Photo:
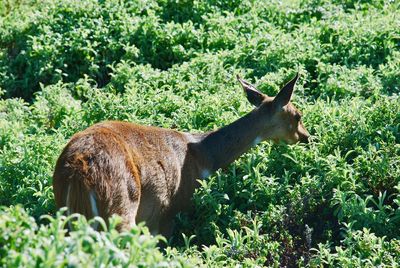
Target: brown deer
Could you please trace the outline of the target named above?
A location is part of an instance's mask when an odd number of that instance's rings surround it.
[[[57,208],[66,206],[69,213],[80,213],[89,218],[99,216],[106,219],[115,214],[122,216],[121,230],[126,230],[138,222],[144,221],[152,233],[161,233],[167,237],[171,235],[174,217],[177,213],[191,208],[191,199],[200,178],[204,179],[218,169],[226,166],[259,142],[270,139],[276,141],[282,140],[290,143],[301,142],[308,142],[309,135],[301,120],[301,114],[290,102],[295,84],[298,78],[298,74],[282,88],[276,97],[269,97],[258,91],[253,85],[238,77],[250,103],[256,107],[251,112],[234,122],[217,130],[201,134],[184,133],[174,130],[115,121],[102,122],[74,135],[61,154],[56,164],[53,180],[53,186]]]

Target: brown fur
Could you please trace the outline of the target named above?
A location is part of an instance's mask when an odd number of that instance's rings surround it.
[[[271,98],[262,94],[251,85],[243,80],[239,79],[245,90],[249,101],[256,103],[257,107],[252,112],[229,125],[216,131],[202,134],[193,134],[124,122],[111,121],[97,124],[73,136],[61,154],[56,164],[53,180],[55,199],[57,207],[67,206],[70,213],[80,213],[89,217],[94,216],[89,194],[94,194],[99,215],[105,219],[116,213],[124,219],[119,229],[127,229],[138,222],[144,221],[152,232],[168,236],[172,233],[173,219],[177,212],[191,209],[190,200],[198,184],[197,179],[206,174],[229,164],[250,148],[259,137],[263,139],[282,139],[290,142],[307,141],[308,134],[300,120],[296,119],[298,112],[290,102],[285,103],[284,99],[290,99],[293,88],[288,87],[290,92],[284,95],[285,88],[278,94],[284,97]]]

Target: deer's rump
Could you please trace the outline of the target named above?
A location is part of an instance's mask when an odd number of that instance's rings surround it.
[[[75,135],[68,144],[63,151],[57,162],[53,178],[53,185],[56,204],[58,208],[67,206],[69,213],[79,213],[84,215],[88,218],[99,216],[105,219],[114,214],[120,215],[123,220],[121,227],[128,227],[134,224],[140,196],[141,187],[140,182],[139,173],[128,147],[125,141],[116,133],[112,129],[102,128],[90,128]]]

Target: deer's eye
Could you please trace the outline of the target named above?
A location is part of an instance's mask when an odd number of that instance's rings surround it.
[[[298,123],[301,119],[301,115],[300,114],[296,114],[295,117],[296,121],[298,121]]]

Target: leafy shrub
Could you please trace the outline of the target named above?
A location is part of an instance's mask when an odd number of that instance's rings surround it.
[[[37,4],[38,13],[31,17],[30,21],[24,21],[24,26],[8,32],[7,29],[14,27],[15,22],[7,17],[0,21],[1,28],[5,28],[1,33],[0,43],[3,48],[3,54],[0,59],[0,69],[3,75],[1,86],[7,88],[7,95],[23,97],[29,99],[34,91],[39,90],[39,83],[51,84],[61,80],[75,82],[85,74],[93,78],[101,85],[106,84],[109,79],[107,69],[109,64],[119,60],[126,54],[130,56],[136,56],[137,52],[127,33],[133,32],[138,28],[139,18],[135,16],[140,12],[139,7],[130,6],[126,7],[119,1],[106,1],[101,4],[96,1],[86,1],[82,2],[70,1],[55,2],[51,1],[44,1]]]
[[[389,58],[387,63],[379,66],[379,73],[381,74],[382,78],[382,84],[384,88],[384,90],[388,93],[395,93],[399,94],[400,92],[400,87],[398,78],[400,74],[399,72],[400,68],[399,69],[400,63],[400,53],[396,50],[390,58]]]
[[[333,96],[337,98],[348,96],[362,96],[367,97],[376,94],[378,94],[383,91],[381,83],[374,75],[374,69],[361,66],[353,69],[349,69],[345,66],[329,65],[328,66],[320,64],[318,67],[319,79],[322,83],[324,88],[321,89],[323,93],[331,97]],[[327,74],[329,74],[327,78]]]
[[[399,3],[395,1],[337,1],[319,0],[297,1],[126,1],[21,0],[0,2],[0,205],[5,206],[0,211],[0,266],[77,266],[82,259],[88,259],[88,265],[127,266],[288,266],[395,266],[399,261],[400,180],[399,23]],[[145,228],[139,227],[128,233],[118,233],[112,228],[103,232],[95,232],[84,218],[78,216],[74,230],[68,233],[65,229],[67,218],[55,210],[51,182],[55,161],[66,142],[75,133],[101,120],[122,120],[192,132],[209,131],[232,122],[252,109],[234,78],[239,73],[265,93],[272,96],[297,70],[301,74],[293,101],[302,112],[305,124],[313,138],[312,143],[292,145],[261,143],[228,167],[203,181],[193,197],[195,211],[178,215],[176,232],[163,250],[158,249],[159,237],[150,237]]]
[[[68,232],[64,229],[71,218],[63,216],[59,212],[55,218],[45,217],[49,222],[45,225],[38,225],[21,207],[13,207],[0,210],[1,237],[0,242],[1,248],[0,253],[2,266],[43,266],[47,267],[66,266],[81,266],[88,267],[106,265],[111,267],[126,266],[133,263],[139,267],[149,266],[160,267],[186,267],[183,259],[168,260],[159,250],[155,248],[161,238],[151,236],[146,228],[137,227],[126,233],[120,233],[114,229],[118,220],[113,220],[107,232],[95,232],[83,217],[76,215],[76,224],[73,231]]]
[[[399,240],[386,241],[385,237],[378,237],[367,229],[355,231],[351,229],[352,225],[348,225],[345,231],[345,238],[341,241],[341,245],[336,247],[335,251],[331,250],[328,244],[319,244],[315,257],[311,260],[310,267],[317,267],[326,266],[343,267],[355,266],[358,267],[374,267],[379,266],[396,267],[400,260]]]

